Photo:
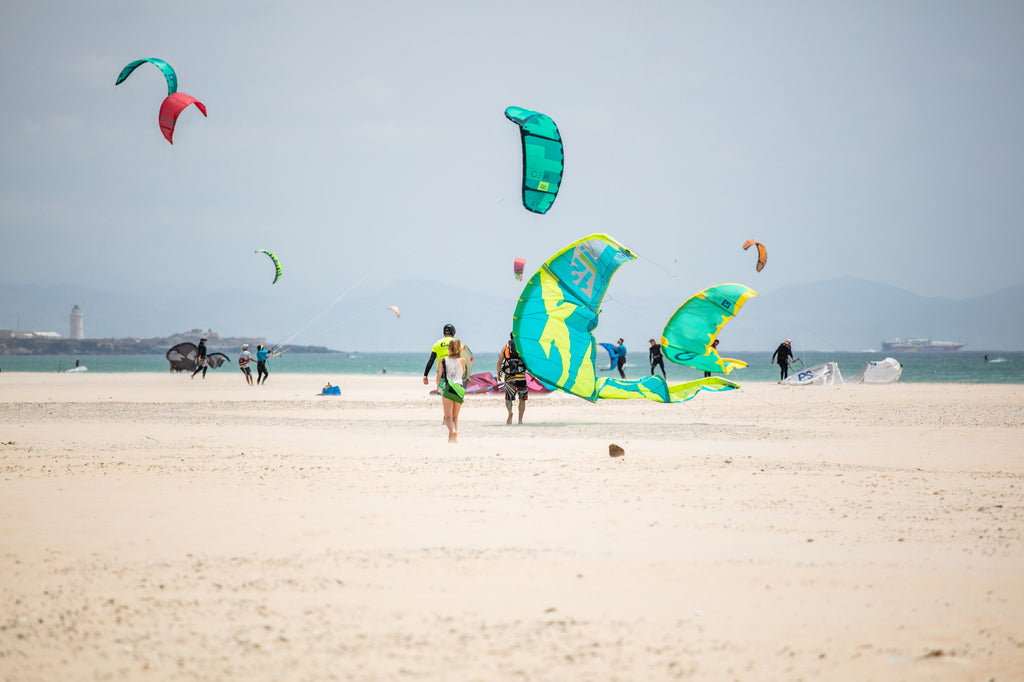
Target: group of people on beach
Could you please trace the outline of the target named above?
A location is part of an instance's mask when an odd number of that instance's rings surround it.
[[[432,368],[436,360],[435,387],[442,400],[443,422],[448,431],[448,443],[458,443],[458,421],[468,382],[465,347],[461,340],[455,337],[456,331],[454,325],[446,324],[443,328],[443,335],[433,346],[423,374],[423,384],[427,386]],[[518,423],[522,425],[529,392],[526,373],[527,368],[516,347],[514,337],[511,333],[509,340],[500,351],[496,371],[499,381],[503,382],[507,415],[506,424],[512,424],[514,401],[518,399]]]
[[[257,367],[257,374],[256,385],[264,383],[269,376],[267,365],[270,353],[262,344],[258,345],[255,359],[249,350],[249,344],[244,343],[238,359],[238,365],[248,385],[254,386],[250,364],[255,360]],[[191,376],[193,378],[201,372],[204,379],[208,368],[208,352],[206,344],[207,339],[204,337],[199,340],[197,347],[196,367]]]

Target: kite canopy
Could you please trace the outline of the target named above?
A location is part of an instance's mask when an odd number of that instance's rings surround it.
[[[747,240],[742,247],[746,250],[751,246],[757,246],[758,257],[756,269],[759,273],[762,270],[766,263],[766,249],[763,244],[754,240]]]
[[[164,60],[157,58],[147,58],[134,61],[125,66],[120,73],[114,85],[119,85],[129,77],[137,67],[145,63],[151,63],[157,67],[164,75],[167,83],[168,95],[174,94],[177,90],[177,78],[174,69]]]
[[[514,274],[517,280],[521,282],[525,267],[525,259],[521,258],[515,258],[514,263]]]
[[[399,307],[395,306],[388,306],[388,309],[394,312],[396,316],[396,318],[400,317],[400,311]]]
[[[272,284],[276,283],[280,278],[282,274],[282,270],[280,262],[274,253],[263,249],[258,249],[253,252],[256,253],[262,253],[267,255],[272,261],[275,267],[276,273]]]
[[[721,358],[711,345],[724,325],[737,314],[748,299],[757,296],[756,292],[741,284],[719,284],[705,289],[692,296],[677,309],[667,322],[661,339],[662,351],[670,361],[706,371],[728,373],[737,368],[745,367],[746,363],[736,359]]]
[[[541,113],[520,107],[510,106],[505,111],[505,116],[520,127],[521,134],[523,163],[522,196],[523,206],[530,211],[544,215],[555,201],[562,178],[564,160],[563,147],[557,126],[552,119]]]
[[[610,371],[616,368],[617,361],[614,344],[602,342],[599,345],[607,351],[609,355],[609,366],[601,371]]]
[[[198,349],[195,344],[187,342],[177,344],[169,349],[165,355],[170,364],[170,371],[194,371],[197,366]],[[229,361],[228,355],[218,352],[207,355],[207,366],[214,369]]]
[[[662,376],[648,376],[638,380],[626,380],[597,377],[595,364],[596,342],[591,332],[597,325],[601,302],[614,274],[621,265],[636,258],[629,250],[607,235],[595,234],[568,245],[542,264],[525,286],[514,313],[513,332],[520,353],[530,373],[544,385],[594,401],[600,398],[642,398],[659,402],[678,402],[690,399],[701,389],[724,390],[737,387],[735,383],[713,377],[670,387]]]
[[[187,94],[175,92],[167,96],[161,105],[159,116],[159,125],[164,136],[172,145],[174,131],[177,120],[182,111],[190,105],[195,104],[205,117],[207,113],[206,107],[202,102]]]

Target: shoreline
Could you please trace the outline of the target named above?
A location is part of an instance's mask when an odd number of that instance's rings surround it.
[[[166,680],[335,679],[659,679],[998,680],[1024,678],[1024,456],[1024,385],[909,384],[796,387],[754,382],[671,406],[639,400],[589,402],[562,393],[530,397],[523,426],[505,426],[503,396],[469,396],[462,412],[459,445],[448,446],[439,403],[417,376],[342,375],[340,398],[317,395],[326,379],[306,374],[272,374],[267,386],[249,387],[236,370],[193,380],[164,372],[123,374],[2,373],[0,383],[0,611],[0,673],[12,679],[80,679],[152,675]],[[611,442],[625,449],[624,457],[608,457]]]

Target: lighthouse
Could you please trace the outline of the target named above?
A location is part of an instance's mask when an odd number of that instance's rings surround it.
[[[84,317],[77,303],[73,308],[70,314],[70,338],[73,340],[81,340],[85,338],[84,333]]]

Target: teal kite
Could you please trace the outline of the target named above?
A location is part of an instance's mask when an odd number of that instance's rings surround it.
[[[272,284],[276,283],[280,278],[282,274],[282,270],[281,265],[279,260],[274,253],[263,249],[259,249],[254,251],[254,253],[263,253],[270,257],[274,264],[276,271],[275,277]]]
[[[167,83],[168,91],[168,95],[174,94],[177,90],[177,78],[174,69],[164,60],[157,58],[146,58],[134,61],[125,66],[116,80],[115,85],[119,85],[128,78],[137,67],[147,62],[155,65],[164,75]]]
[[[545,262],[526,284],[514,312],[513,333],[520,353],[530,373],[547,387],[564,391],[589,400],[642,398],[658,402],[671,403],[689,400],[701,389],[715,391],[738,388],[737,384],[717,376],[670,386],[662,376],[647,376],[637,381],[597,377],[595,362],[597,342],[591,332],[597,326],[601,302],[615,272],[623,264],[636,258],[629,250],[607,235],[594,234],[569,244]]]
[[[520,127],[523,159],[522,200],[523,206],[528,210],[535,213],[544,214],[549,210],[556,198],[562,178],[564,160],[563,147],[557,126],[553,120],[544,114],[520,107],[510,106],[505,111],[505,116]]]
[[[729,373],[734,369],[748,366],[743,361],[721,357],[712,345],[724,325],[735,316],[746,302],[757,294],[744,284],[721,284],[704,289],[691,297],[679,307],[666,323],[661,340],[662,353],[672,362],[710,372]]]

